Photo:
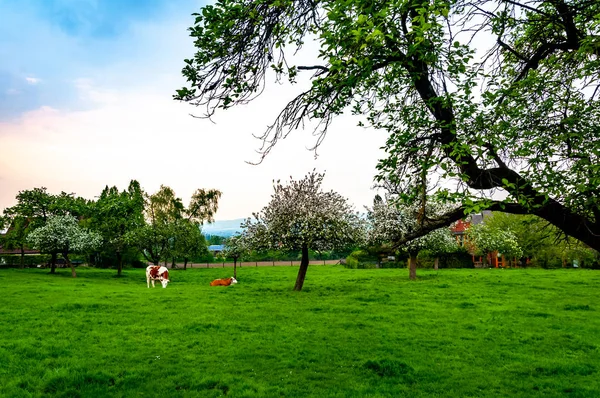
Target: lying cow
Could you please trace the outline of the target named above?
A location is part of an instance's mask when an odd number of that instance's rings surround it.
[[[211,286],[227,286],[238,283],[238,281],[233,277],[229,278],[223,279],[217,279],[211,282],[210,285]]]
[[[166,288],[168,283],[170,280],[168,279],[169,275],[167,267],[162,266],[148,266],[146,269],[146,273],[148,288],[150,287],[150,281],[152,281],[152,287],[155,288],[155,281],[157,280],[161,282],[163,288]]]

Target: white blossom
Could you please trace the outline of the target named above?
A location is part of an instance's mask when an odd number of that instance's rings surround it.
[[[29,244],[42,252],[51,253],[57,252],[62,253],[76,253],[94,249],[100,246],[101,242],[101,236],[94,232],[90,232],[84,229],[79,226],[76,218],[72,216],[50,216],[46,224],[30,233],[27,239]]]
[[[349,243],[358,243],[363,240],[364,232],[364,221],[343,196],[333,191],[324,192],[320,189],[324,174],[311,172],[304,179],[297,181],[291,180],[289,185],[283,185],[278,181],[274,183],[274,192],[271,197],[270,203],[259,213],[255,213],[242,224],[246,244],[255,249],[281,249],[300,250],[304,244],[312,250],[329,250],[345,246]]]
[[[380,201],[374,204],[372,208],[367,208],[370,225],[368,239],[371,244],[393,243],[404,241],[406,236],[412,234],[420,228],[419,217],[434,217],[448,211],[447,206],[441,204],[434,201],[427,202],[424,216],[422,208],[418,205],[404,206],[389,202]],[[448,228],[440,228],[420,237],[407,242],[402,247],[408,252],[416,255],[420,250],[427,249],[437,253],[450,252],[456,248],[456,243]]]
[[[509,257],[515,257],[520,258],[523,254],[522,248],[519,246],[517,237],[513,232],[508,229],[493,228],[484,224],[480,224],[469,227],[468,235],[477,253],[485,255],[486,254],[496,251]]]

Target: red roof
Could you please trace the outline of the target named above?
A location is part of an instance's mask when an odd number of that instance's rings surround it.
[[[463,233],[470,227],[471,223],[463,220],[459,220],[451,229],[452,233],[457,233],[455,234]]]

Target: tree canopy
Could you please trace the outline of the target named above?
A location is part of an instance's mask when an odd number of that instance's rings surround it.
[[[262,135],[264,157],[280,139],[309,120],[318,121],[316,147],[321,143],[333,118],[349,110],[363,117],[365,125],[388,131],[387,156],[378,163],[379,179],[392,181],[399,199],[409,202],[423,202],[424,192],[434,191],[440,199],[458,202],[462,206],[436,219],[424,219],[419,231],[406,239],[414,238],[482,209],[502,210],[513,214],[536,214],[599,251],[600,247],[600,76],[600,2],[593,0],[535,0],[529,1],[483,0],[403,0],[397,1],[341,0],[220,0],[196,13],[191,32],[197,52],[185,62],[183,73],[189,83],[173,97],[203,108],[209,118],[216,110],[246,103],[260,95],[271,70],[278,79],[296,83],[299,73],[312,73],[310,86],[289,102]],[[313,63],[297,64],[293,54],[310,41],[319,47]]]

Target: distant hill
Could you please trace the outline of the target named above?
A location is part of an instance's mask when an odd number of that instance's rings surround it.
[[[203,233],[207,236],[219,236],[228,237],[242,232],[240,225],[245,219],[241,217],[240,219],[228,220],[217,220],[213,223],[204,225],[202,228]]]

